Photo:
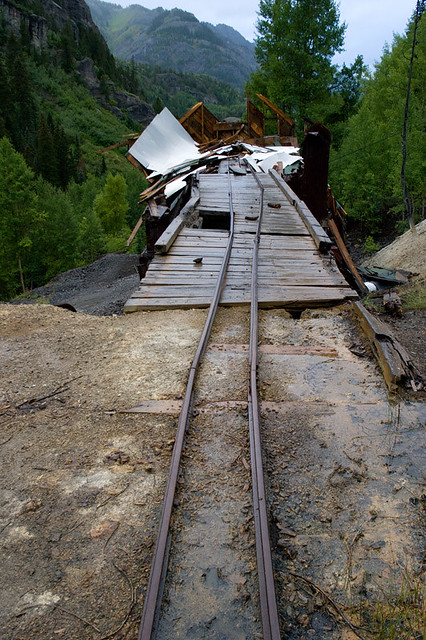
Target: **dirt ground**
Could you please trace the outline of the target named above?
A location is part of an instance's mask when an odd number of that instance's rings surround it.
[[[205,318],[204,310],[168,311],[123,315],[102,315],[120,312],[135,267],[127,257],[117,269],[117,280],[124,280],[107,289],[107,266],[111,259],[107,257],[82,275],[72,272],[69,290],[64,276],[57,281],[54,302],[69,302],[86,313],[74,313],[46,304],[0,305],[0,361],[2,382],[0,400],[0,558],[2,569],[0,623],[5,640],[19,640],[63,638],[132,640],[136,638],[177,420],[176,412],[130,414],[125,411],[144,401],[176,403],[182,398],[185,380]],[[266,427],[267,465],[273,493],[274,533],[283,550],[282,571],[302,574],[309,566],[318,582],[344,602],[347,589],[342,576],[347,578],[354,599],[362,594],[373,595],[386,586],[391,560],[405,558],[408,569],[420,576],[424,482],[420,458],[424,434],[424,407],[415,398],[389,406],[384,385],[373,359],[354,355],[350,349],[363,343],[347,311],[330,314],[333,331],[319,312],[296,322],[282,311],[263,315],[262,340],[268,344],[306,346],[313,335],[321,348],[336,348],[342,360],[332,358],[332,369],[324,368],[329,359],[309,360],[300,368],[301,359],[265,360],[268,378],[260,391],[265,402],[284,403],[281,411],[267,409],[264,418]],[[309,613],[311,598],[299,584],[282,580],[283,606],[289,638],[349,638],[339,633],[319,604]],[[218,342],[234,343],[238,325],[235,312],[227,311],[218,330]],[[323,392],[338,379],[339,397],[331,408],[323,405]],[[410,320],[412,334],[424,336],[424,315],[414,313]],[[334,440],[342,421],[342,403],[347,401],[351,432],[344,431]],[[39,294],[46,298],[53,295],[51,284]],[[300,406],[289,417],[287,402]],[[423,353],[420,346],[414,355],[418,366]],[[370,404],[373,408],[367,419],[361,411]],[[405,323],[403,330],[408,348],[411,343]],[[324,554],[324,564],[315,558]]]
[[[415,226],[416,232],[414,233],[410,230],[399,236],[396,240],[379,251],[364,261],[364,266],[375,266],[406,270],[411,272],[416,275],[426,278],[426,262],[424,258],[426,251],[426,220],[424,220]]]
[[[157,399],[182,392],[194,342],[202,327],[203,312],[185,313],[185,324],[176,312],[103,318],[74,313],[48,305],[1,305],[0,312],[2,391],[0,403],[2,430],[0,445],[1,464],[0,539],[2,560],[1,613],[2,637],[9,639],[86,638],[136,638],[140,615],[140,587],[145,585],[174,432],[175,418],[168,415],[140,416],[119,413],[147,397]]]

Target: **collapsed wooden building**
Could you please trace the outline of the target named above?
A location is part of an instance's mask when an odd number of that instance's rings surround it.
[[[202,103],[198,103],[178,121],[167,109],[162,110],[138,139],[128,141],[128,159],[143,171],[150,184],[141,195],[141,202],[147,206],[127,243],[132,242],[141,225],[145,225],[146,247],[140,259],[141,285],[125,305],[125,311],[208,306],[229,232],[231,208],[235,217],[235,233],[228,274],[221,296],[221,304],[246,304],[249,300],[249,263],[259,197],[253,178],[254,173],[265,194],[259,250],[259,305],[297,309],[337,302],[358,297],[354,289],[365,292],[365,286],[350,258],[342,239],[341,231],[344,212],[331,195],[327,183],[330,133],[318,123],[309,126],[299,152],[293,121],[265,97],[258,95],[263,111],[247,100],[247,121],[219,121]],[[266,135],[266,111],[275,121],[276,133]],[[336,266],[335,256],[339,262],[346,278]]]

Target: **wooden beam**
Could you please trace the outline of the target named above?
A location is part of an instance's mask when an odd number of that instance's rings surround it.
[[[126,243],[127,248],[133,241],[142,224],[143,220],[143,214],[139,219],[133,230]]]
[[[290,125],[294,128],[294,121],[275,105],[267,98],[261,94],[256,94],[258,98],[262,101],[263,104],[267,106],[276,114],[283,119]]]
[[[329,237],[303,201],[299,199],[292,189],[287,184],[278,174],[275,170],[272,169],[268,171],[277,185],[287,198],[296,208],[305,225],[312,237],[318,249],[322,252],[328,251],[332,244],[332,242]]]
[[[397,390],[397,385],[406,379],[410,380],[413,390],[417,391],[423,388],[424,382],[420,374],[415,368],[409,355],[402,345],[399,343],[388,326],[379,319],[374,317],[360,302],[354,302],[353,307],[369,340],[382,371],[389,390],[393,392]]]
[[[203,102],[198,102],[183,116],[180,118],[179,122],[182,124],[197,111],[201,107],[203,107]]]
[[[170,224],[160,237],[155,244],[154,248],[157,253],[167,253],[176,238],[184,225],[184,217],[180,213]]]
[[[358,289],[361,293],[368,294],[368,289],[364,283],[351,257],[341,236],[336,224],[334,220],[330,219],[328,223],[329,228],[335,240],[337,246],[343,259],[346,266],[352,275],[354,279]]]

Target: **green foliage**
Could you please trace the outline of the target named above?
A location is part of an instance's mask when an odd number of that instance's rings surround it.
[[[4,298],[16,293],[20,283],[23,293],[26,289],[29,263],[29,258],[35,235],[45,217],[40,207],[35,187],[35,177],[33,172],[28,168],[22,155],[16,152],[8,138],[3,138],[0,143],[0,297]]]
[[[426,309],[426,281],[423,279],[412,283],[403,289],[399,292],[402,297],[404,309],[409,310],[419,310]]]
[[[203,101],[210,110],[220,119],[230,116],[242,117],[246,106],[244,93],[227,84],[207,75],[177,72],[143,64],[135,64],[136,72],[143,99],[151,103],[157,112],[165,106],[178,118],[185,114],[196,102]],[[128,84],[132,66],[128,63],[119,62],[119,66],[122,77],[126,79],[124,84]]]
[[[331,170],[330,181],[334,190],[338,194],[350,216],[360,224],[367,234],[392,227],[403,210],[403,202],[400,176],[402,160],[401,139],[403,124],[413,26],[411,21],[405,36],[395,36],[392,47],[385,50],[372,78],[366,82],[363,97],[357,113],[351,117],[347,124],[346,134],[337,153],[333,153],[330,166]],[[426,65],[426,25],[424,15],[419,24],[417,34],[416,57],[414,61],[408,127],[406,179],[412,208],[420,217],[424,207],[425,189],[426,149],[423,136],[424,124],[424,108],[426,101],[426,86],[424,78],[424,69]]]
[[[78,264],[87,264],[99,257],[102,253],[106,252],[107,245],[101,222],[93,209],[88,209],[79,222],[78,233],[78,251],[80,259]]]
[[[331,87],[331,94],[329,102],[328,112],[324,120],[324,124],[333,131],[333,148],[338,149],[346,132],[348,119],[354,115],[358,110],[363,93],[363,88],[366,81],[370,78],[368,69],[364,63],[362,55],[358,55],[354,62],[349,67],[345,64],[336,72],[333,83]]]
[[[36,238],[31,255],[31,281],[38,282],[51,278],[56,274],[74,267],[78,256],[77,236],[78,232],[78,223],[76,214],[69,196],[60,189],[39,178],[36,187],[38,200],[43,209],[45,218],[37,229]]]
[[[339,9],[333,0],[261,0],[257,27],[259,34],[255,50],[260,69],[253,74],[250,83],[254,92],[262,92],[296,121],[301,130],[304,117],[324,120],[327,103],[330,98],[335,75],[335,68],[331,62],[334,53],[342,50],[345,29],[345,25],[339,25]]]
[[[123,176],[119,174],[115,176],[108,172],[104,188],[96,197],[94,203],[94,209],[101,222],[106,233],[111,236],[121,235],[125,227],[125,220],[128,209],[128,203],[126,197],[126,182]]]
[[[422,582],[422,576],[404,566],[401,578],[392,577],[390,582],[387,586],[386,591],[383,589],[374,606],[368,602],[364,603],[361,612],[363,626],[368,626],[376,640],[410,640],[424,638],[425,609],[424,594],[424,586]],[[398,572],[402,569],[398,566]]]
[[[375,241],[371,235],[370,235],[365,239],[364,246],[364,251],[365,253],[370,254],[376,252],[380,249],[380,245],[376,242]]]

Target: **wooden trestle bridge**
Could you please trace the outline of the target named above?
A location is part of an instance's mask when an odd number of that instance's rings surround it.
[[[338,270],[332,258],[323,254],[331,244],[329,238],[307,208],[273,169],[267,173],[256,173],[264,188],[263,213],[259,249],[258,291],[259,306],[271,307],[302,308],[340,302],[358,297]],[[183,218],[173,221],[156,243],[156,253],[138,289],[126,303],[125,312],[171,308],[209,307],[228,238],[228,230],[221,228],[192,228],[183,226]],[[259,189],[251,172],[240,162],[236,172],[229,176],[223,173],[200,174],[198,178],[199,197],[195,200],[195,213],[199,220],[229,220],[229,190],[232,189],[235,221],[234,238],[226,280],[219,303],[227,305],[250,304],[251,253],[259,209]]]

